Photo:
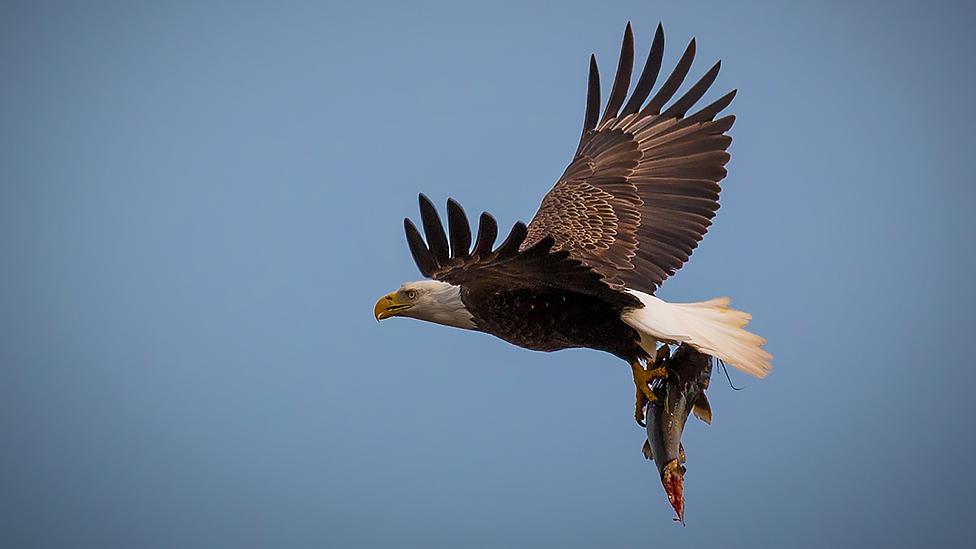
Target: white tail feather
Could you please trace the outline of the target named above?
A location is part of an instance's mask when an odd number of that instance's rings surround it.
[[[624,322],[638,331],[641,336],[641,345],[653,358],[657,342],[674,343],[687,343],[701,352],[711,355],[742,371],[760,378],[765,377],[771,369],[772,356],[760,347],[766,342],[763,338],[744,329],[751,319],[750,314],[730,308],[730,299],[723,297],[695,303],[668,303],[652,295],[628,289],[629,293],[639,298],[645,307],[638,309],[628,309],[620,316]]]

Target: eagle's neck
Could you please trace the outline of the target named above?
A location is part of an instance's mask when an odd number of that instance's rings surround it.
[[[414,314],[416,318],[444,325],[465,329],[477,329],[472,315],[465,306],[461,298],[461,287],[440,281],[425,281],[429,292],[425,297],[424,302],[421,306],[415,307]]]

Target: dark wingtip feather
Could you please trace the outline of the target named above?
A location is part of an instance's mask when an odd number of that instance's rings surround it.
[[[622,117],[639,111],[653,88],[659,74],[663,59],[664,43],[664,36],[663,25],[659,23],[643,69],[630,99],[627,104],[621,112]]]
[[[659,114],[661,109],[665,103],[671,99],[685,78],[694,60],[696,49],[696,41],[693,37],[682,56],[672,72],[661,88],[644,109],[644,112],[651,114]]]
[[[450,197],[447,202],[451,257],[456,259],[461,258],[466,258],[469,254],[471,242],[471,232],[465,212],[458,202]]]
[[[419,232],[410,219],[404,218],[404,227],[409,248],[416,264],[422,275],[429,277],[437,267],[437,263],[424,242]]]
[[[527,236],[527,226],[519,220],[513,227],[508,236],[498,248],[495,253],[500,260],[517,254],[520,246]]]
[[[709,126],[710,131],[717,133],[724,133],[730,130],[734,124],[736,117],[733,115],[726,115],[722,117],[714,120]]]
[[[449,245],[445,231],[435,208],[433,204],[422,192],[419,196],[419,202],[421,214],[421,219],[429,250],[439,265],[449,261]]]
[[[634,50],[634,40],[631,25],[628,21],[625,31],[621,47],[617,68],[609,98],[600,124],[616,116],[620,107],[626,98],[633,70]]]
[[[721,61],[718,61],[711,69],[680,98],[663,113],[661,114],[662,118],[677,117],[683,117],[707,91],[709,87],[713,84],[721,68]]]
[[[477,238],[473,254],[482,257],[491,253],[495,241],[497,237],[497,223],[493,217],[485,211],[480,216]]]
[[[730,105],[737,93],[737,88],[733,90],[712,103],[708,105],[687,119],[691,123],[695,123],[713,120],[715,116]]]
[[[589,68],[588,83],[587,100],[583,130],[583,136],[588,131],[594,129],[597,124],[599,114],[600,94],[600,89],[599,72],[596,60],[595,55],[591,54]]]
[[[522,252],[522,256],[532,258],[548,255],[551,249],[555,244],[555,239],[551,235],[547,235],[527,249]]]

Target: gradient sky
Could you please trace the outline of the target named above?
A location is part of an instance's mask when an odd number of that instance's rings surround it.
[[[973,408],[973,247],[974,9],[965,2],[810,2],[633,2],[538,3],[270,3],[2,3],[0,20],[0,534],[3,547],[862,547],[967,546],[976,535]],[[693,35],[699,39],[695,78],[721,57],[724,69],[706,100],[738,87],[732,156],[716,223],[691,260],[658,294],[668,300],[689,302],[726,294],[755,317],[753,328],[768,339],[776,370],[763,382],[732,372],[738,393],[717,372],[710,391],[715,423],[688,427],[687,528],[676,526],[653,467],[640,456],[643,432],[632,420],[633,388],[627,365],[596,351],[528,352],[481,334],[399,319],[377,324],[371,316],[375,298],[418,275],[403,240],[401,218],[416,215],[416,194],[458,199],[472,215],[487,209],[504,225],[529,218],[575,149],[583,114],[587,56],[596,52],[608,86],[624,24],[633,20],[641,61],[658,20],[666,27],[668,69]]]

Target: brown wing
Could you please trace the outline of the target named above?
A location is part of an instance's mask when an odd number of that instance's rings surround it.
[[[612,288],[604,282],[601,274],[570,255],[568,250],[553,251],[554,238],[544,236],[531,246],[523,246],[528,231],[522,222],[516,223],[508,237],[497,248],[493,248],[497,233],[497,224],[491,215],[482,212],[477,237],[472,251],[471,246],[471,231],[465,213],[459,204],[452,199],[448,199],[448,212],[449,240],[434,206],[422,193],[420,199],[421,220],[426,238],[426,244],[414,224],[407,218],[404,223],[409,248],[418,267],[424,276],[462,286],[486,288],[550,288],[592,295],[619,306],[640,306],[639,300],[628,293]]]
[[[735,90],[688,117],[686,113],[698,102],[717,77],[720,61],[683,95],[663,111],[687,75],[695,54],[695,40],[691,41],[673,72],[654,96],[647,101],[661,68],[664,44],[663,29],[659,24],[646,63],[629,100],[623,105],[629,87],[633,63],[633,35],[629,22],[625,31],[617,72],[605,111],[599,122],[600,84],[595,58],[591,56],[586,114],[581,142],[573,161],[545,198],[528,228],[528,236],[521,246],[528,249],[548,236],[555,238],[554,250],[568,250],[571,256],[600,272],[613,287],[625,286],[650,293],[685,263],[704,235],[719,206],[720,181],[725,177],[731,136],[725,135],[734,122],[734,116],[714,119],[733,100]]]

